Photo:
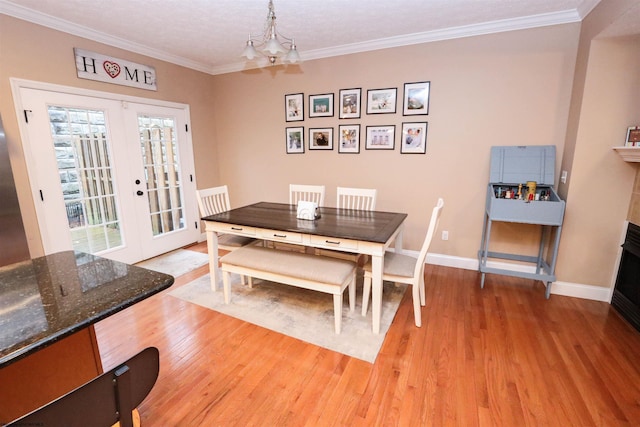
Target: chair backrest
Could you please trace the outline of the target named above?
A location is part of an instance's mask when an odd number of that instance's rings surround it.
[[[8,424],[8,426],[78,426],[109,427],[119,421],[121,427],[133,427],[133,419],[132,412],[146,397],[153,387],[158,377],[159,369],[159,350],[150,346],[122,364],[42,407]]]
[[[201,217],[203,217],[220,213],[227,211],[231,209],[227,185],[209,188],[196,191]]]
[[[443,199],[439,198],[436,205],[433,209],[426,236],[423,244],[419,254],[414,273],[414,277],[418,277],[422,273],[427,253],[439,221],[440,216],[444,203]]]
[[[318,206],[324,206],[325,189],[325,185],[306,185],[290,184],[289,199],[289,203],[295,205],[300,201],[308,201],[317,203]]]
[[[365,210],[370,211],[375,210],[375,207],[377,195],[377,190],[375,189],[352,188],[342,187],[337,187],[337,201],[336,208],[352,209]]]

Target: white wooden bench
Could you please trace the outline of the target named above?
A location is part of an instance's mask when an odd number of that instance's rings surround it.
[[[323,292],[333,295],[334,305],[335,331],[338,335],[341,331],[343,291],[349,286],[349,299],[350,311],[355,311],[355,278],[356,266],[354,262],[309,254],[255,246],[244,246],[220,258],[221,269],[223,273],[224,297],[225,303],[230,303],[230,273],[235,273],[246,276]]]

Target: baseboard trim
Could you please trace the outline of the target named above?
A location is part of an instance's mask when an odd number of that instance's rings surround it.
[[[612,296],[612,292],[610,288],[569,282],[557,281],[552,283],[551,294],[606,302],[610,303]],[[452,256],[440,254],[428,253],[426,259],[426,264],[430,264],[477,271],[479,267],[479,263],[477,259]],[[535,272],[535,267],[528,265],[521,265],[509,263],[493,261],[488,261],[487,265],[490,267],[530,273]],[[402,251],[414,257],[418,257],[418,251],[406,250]],[[201,233],[199,242],[206,241],[206,233]],[[394,251],[391,247],[389,250]]]

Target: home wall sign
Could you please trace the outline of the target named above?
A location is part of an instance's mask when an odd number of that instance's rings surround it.
[[[156,73],[154,68],[149,66],[80,49],[74,48],[76,66],[78,78],[86,79],[156,91]]]

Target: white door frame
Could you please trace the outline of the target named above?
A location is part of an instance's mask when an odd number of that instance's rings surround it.
[[[32,89],[74,95],[99,98],[126,103],[131,103],[179,109],[185,110],[186,116],[190,117],[189,105],[180,103],[93,90],[48,83],[15,78],[10,78],[11,87],[22,143],[22,148],[27,168],[34,163],[34,157],[31,151],[28,135],[27,123],[20,119],[26,114],[20,94],[21,89]],[[195,177],[195,170],[183,171],[183,184],[186,219],[189,227],[199,222],[199,217],[195,191],[197,187]],[[37,216],[43,215],[41,204],[37,203],[39,196],[38,183],[30,180],[31,193]],[[186,135],[187,152],[191,154],[193,164],[193,146],[190,130]],[[42,245],[45,238],[41,233]],[[196,237],[200,232],[195,232]]]

